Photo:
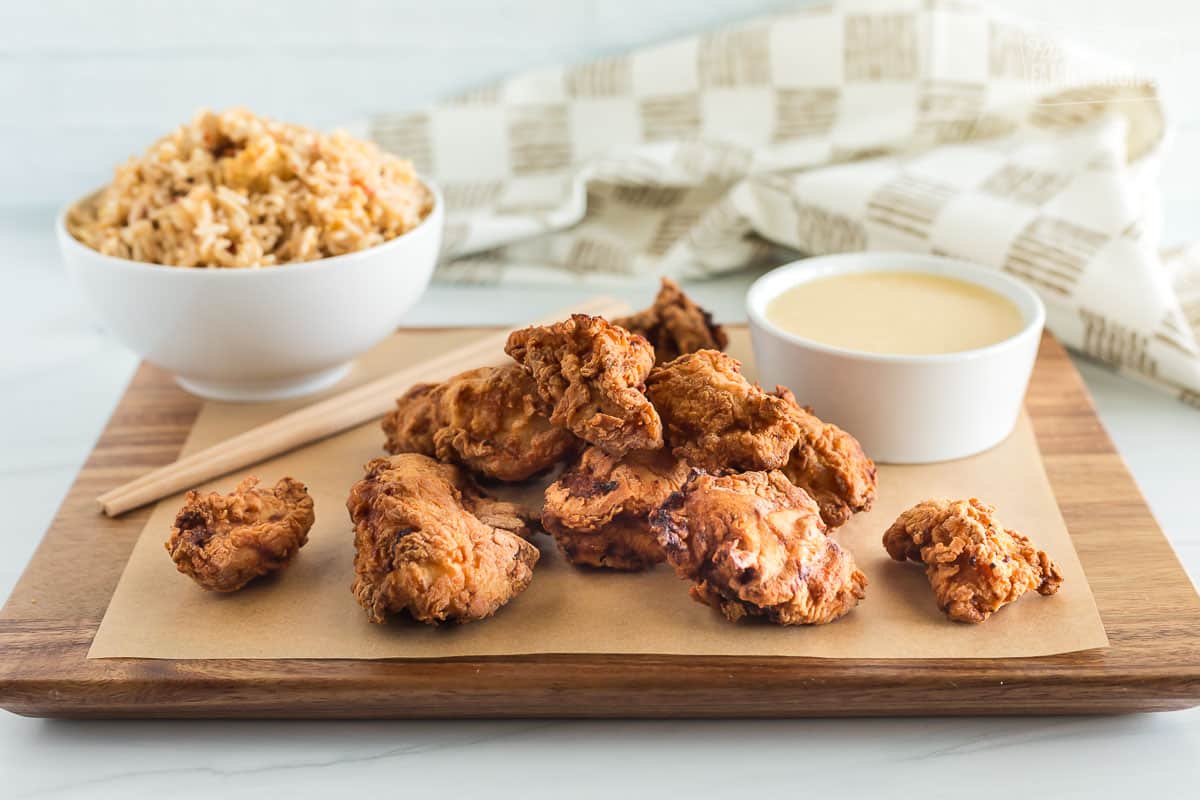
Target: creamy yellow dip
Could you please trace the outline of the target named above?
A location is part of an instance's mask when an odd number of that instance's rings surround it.
[[[1013,336],[1025,326],[1024,319],[1013,301],[973,283],[943,276],[917,272],[863,272],[821,278],[789,288],[767,304],[766,317],[782,330],[820,343],[868,353],[926,355],[958,352],[988,346]]]

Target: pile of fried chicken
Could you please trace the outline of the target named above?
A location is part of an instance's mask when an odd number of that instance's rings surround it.
[[[437,569],[410,555],[402,540],[427,529],[405,516],[402,524],[381,516],[363,497],[411,497],[414,492],[396,478],[400,463],[415,469],[414,454],[457,466],[471,480],[521,481],[567,462],[567,469],[546,490],[539,521],[568,561],[585,569],[644,570],[664,562],[693,584],[692,596],[733,620],[756,615],[781,624],[823,624],[845,614],[864,597],[866,580],[849,552],[828,535],[856,512],[869,509],[875,494],[876,468],[851,435],[814,417],[783,387],[771,394],[742,376],[739,362],[722,352],[728,341],[723,329],[672,282],[666,279],[652,307],[614,321],[584,315],[512,332],[505,347],[512,364],[468,371],[439,384],[413,386],[382,423],[396,467],[384,477],[377,466],[352,492],[350,504],[358,545],[356,593],[374,619],[381,607],[430,623],[471,621],[491,613],[528,584],[528,571],[486,567],[474,547],[462,546]],[[471,502],[458,502],[459,516],[475,532],[472,541],[497,537],[496,527],[477,528]],[[524,551],[514,548],[495,556],[524,565]],[[430,595],[442,599],[434,608],[417,600]],[[474,584],[461,580],[464,573],[481,576]],[[471,592],[488,600],[465,602]]]
[[[728,340],[719,324],[666,278],[651,308],[616,320],[584,315],[512,332],[505,348],[511,363],[468,370],[441,383],[412,386],[382,422],[389,457],[373,460],[351,491],[347,506],[355,530],[354,594],[373,623],[401,614],[426,624],[465,623],[489,617],[530,586],[540,553],[531,540],[541,529],[550,535],[567,561],[584,569],[645,570],[664,562],[691,585],[691,596],[733,621],[754,616],[782,625],[824,624],[847,614],[865,597],[866,578],[835,534],[854,514],[871,509],[877,486],[875,465],[852,435],[816,417],[783,386],[769,392],[742,376],[740,362],[722,352]],[[1029,590],[1052,595],[1063,579],[1055,564],[1024,537],[993,522],[991,507],[974,500],[925,502],[905,512],[883,537],[892,558],[924,563],[939,606],[952,619],[976,623]],[[166,546],[179,569],[210,590],[234,591],[251,579],[283,568],[305,541],[313,520],[312,501],[300,483],[287,477],[269,494],[248,479],[231,496],[190,494]],[[489,497],[480,482],[521,482],[566,465],[546,491],[540,513]]]

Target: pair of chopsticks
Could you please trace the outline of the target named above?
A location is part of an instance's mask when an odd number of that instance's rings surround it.
[[[441,381],[468,369],[496,362],[508,337],[508,331],[484,334],[476,341],[288,414],[150,472],[142,477],[102,494],[97,499],[103,513],[111,517],[288,451],[323,439],[384,415],[394,406],[395,399],[414,384]],[[628,312],[628,305],[610,298],[599,297],[575,307],[564,309],[551,316],[528,324],[546,326],[576,313],[611,317]]]

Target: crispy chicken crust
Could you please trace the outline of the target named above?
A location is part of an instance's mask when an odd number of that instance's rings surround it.
[[[794,410],[794,418],[800,429],[800,437],[782,470],[793,483],[807,491],[820,507],[822,518],[828,528],[833,529],[843,525],[855,513],[869,510],[875,500],[877,487],[877,472],[875,463],[866,455],[857,439],[836,425],[822,421],[808,409],[800,407],[791,391],[778,385],[774,394],[788,402]]]
[[[720,610],[732,622],[747,616],[764,616],[774,624],[789,625],[829,623],[849,612],[865,596],[866,578],[856,566],[852,554],[827,536],[816,502],[778,471],[715,476],[697,472],[651,516],[651,526],[679,577],[696,582],[690,593],[695,600]]]
[[[682,486],[689,473],[689,467],[666,450],[634,451],[619,460],[592,446],[584,451],[579,462],[546,490],[542,523],[568,561],[575,564],[631,571],[649,568],[665,560],[665,554],[649,527],[649,515],[669,496]]]
[[[503,481],[522,481],[559,463],[576,450],[578,440],[569,432],[553,424],[536,406],[536,387],[532,378],[518,364],[478,368],[461,373],[439,384],[418,384],[397,400],[397,407],[384,418],[382,426],[386,436],[385,448],[389,453],[416,452],[450,463],[457,463],[476,474]]]
[[[371,622],[384,623],[389,615],[406,612],[415,620],[434,626],[446,621],[465,623],[489,617],[528,587],[540,553],[522,537],[530,534],[526,517],[517,506],[486,497],[457,466],[439,463],[421,454],[402,454],[370,461],[365,468],[366,476],[352,487],[346,506],[355,527],[355,579],[352,589]]]
[[[979,623],[1032,589],[1045,596],[1056,594],[1063,581],[1062,573],[1046,553],[1035,548],[1027,537],[994,521],[995,508],[975,498],[967,500],[927,500],[903,512],[883,536],[883,543],[890,556],[897,561],[911,560],[924,563],[938,606],[952,621]]]
[[[614,319],[612,323],[643,336],[654,346],[656,364],[663,364],[683,355],[704,349],[723,350],[729,343],[723,328],[714,322],[712,314],[692,301],[673,280],[663,277],[661,287],[651,307],[629,316]]]
[[[438,414],[438,405],[433,392],[440,385],[436,383],[421,383],[412,386],[396,400],[396,407],[383,418],[381,425],[386,438],[384,448],[389,453],[415,452],[434,457],[436,451],[434,433],[439,429]]]
[[[644,382],[654,363],[654,351],[646,340],[599,317],[577,314],[568,319],[550,326],[535,326],[512,332],[508,339],[505,351],[525,368],[535,381],[538,394],[553,423],[566,428],[580,438],[619,458],[630,450],[656,449],[662,446],[662,425],[658,414],[643,393]]]
[[[749,471],[778,469],[786,463],[800,436],[800,430],[792,404],[781,398],[768,394],[742,376],[740,361],[716,350],[702,350],[681,357],[654,369],[646,381],[646,393],[662,417],[666,441],[676,455],[697,467],[712,471],[726,470]]]
[[[270,492],[256,488],[259,482],[256,477],[246,477],[231,494],[188,492],[165,547],[180,572],[190,577],[203,588],[219,592],[232,592],[240,589],[253,579],[283,569],[304,544],[315,519],[313,501],[302,482],[284,476]]]

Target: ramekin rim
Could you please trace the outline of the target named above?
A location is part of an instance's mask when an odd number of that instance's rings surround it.
[[[779,266],[758,277],[746,292],[746,310],[749,320],[764,331],[789,343],[834,356],[855,360],[887,364],[944,365],[990,357],[1017,346],[1030,337],[1040,334],[1045,325],[1046,313],[1045,304],[1037,293],[1024,284],[998,270],[963,259],[903,251],[859,251],[799,259]],[[766,304],[783,290],[799,284],[834,274],[847,274],[870,271],[893,271],[926,272],[930,274],[949,274],[995,291],[993,287],[970,278],[982,277],[1005,286],[1022,297],[1033,311],[1029,314],[1014,300],[1026,321],[1021,329],[1007,338],[986,346],[948,353],[926,354],[900,354],[874,353],[829,345],[788,332],[769,320],[765,313]],[[767,284],[779,279],[779,274],[790,271],[813,273],[803,280],[798,280],[767,297],[763,296]],[[942,273],[921,269],[931,263],[950,268],[954,272]],[[818,268],[826,264],[834,265],[832,270],[818,272]],[[841,263],[862,268],[837,269]]]

